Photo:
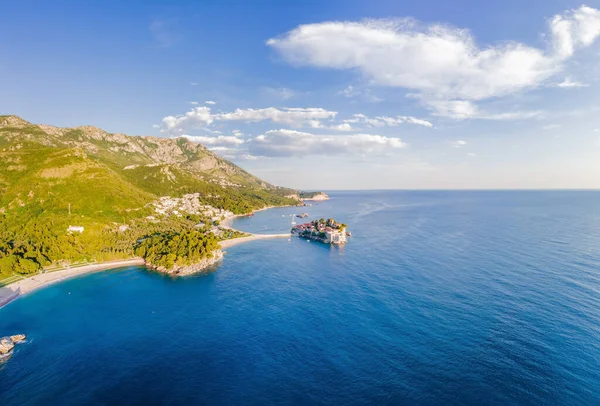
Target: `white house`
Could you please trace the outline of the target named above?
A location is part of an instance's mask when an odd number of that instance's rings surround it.
[[[82,226],[71,226],[70,224],[67,231],[72,233],[74,232],[83,233],[84,231],[84,227]]]
[[[342,244],[347,242],[346,234],[345,234],[344,230],[341,231],[337,230],[333,230],[331,231],[326,231],[325,234],[325,241],[326,243],[337,244]]]

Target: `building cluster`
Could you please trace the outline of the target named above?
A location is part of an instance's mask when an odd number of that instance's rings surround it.
[[[180,217],[186,214],[200,215],[213,221],[217,221],[233,215],[233,213],[224,209],[220,209],[204,204],[200,201],[200,193],[195,193],[191,194],[187,194],[179,198],[167,196],[162,196],[159,200],[152,203],[157,214],[164,215],[174,215]]]
[[[292,234],[330,244],[343,244],[347,242],[347,235],[349,234],[346,230],[345,226],[337,223],[332,219],[325,221],[317,221],[296,225],[292,229]]]
[[[221,178],[218,178],[214,179],[210,179],[209,181],[213,183],[217,184],[222,187],[241,187],[241,185],[236,183],[234,183],[226,179]]]

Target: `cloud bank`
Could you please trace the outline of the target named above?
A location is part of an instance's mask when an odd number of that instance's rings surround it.
[[[279,130],[272,130],[256,137],[249,143],[250,154],[255,156],[282,157],[309,155],[321,155],[362,154],[381,154],[393,149],[405,148],[406,144],[397,138],[368,134],[338,135],[318,135],[295,130],[281,129]]]
[[[167,132],[173,133],[180,132],[190,128],[196,128],[211,124],[217,121],[237,121],[252,122],[269,121],[280,124],[284,124],[294,127],[310,126],[308,127],[318,128],[322,126],[321,120],[330,119],[334,118],[338,112],[330,111],[320,108],[286,108],[280,109],[272,107],[260,109],[236,109],[235,111],[226,113],[213,113],[210,107],[204,106],[200,106],[189,111],[183,115],[175,116],[167,116],[162,119],[163,124]]]
[[[426,25],[409,18],[377,20],[366,20],[358,22],[334,21],[302,25],[278,37],[269,39],[266,43],[293,65],[358,71],[371,82],[377,85],[407,89],[426,106],[439,115],[457,119],[486,117],[474,104],[479,101],[510,95],[523,90],[538,87],[564,69],[565,62],[578,50],[591,46],[600,35],[600,11],[592,7],[582,6],[552,17],[547,23],[548,48],[542,49],[511,41],[482,47],[468,30],[437,24]]]

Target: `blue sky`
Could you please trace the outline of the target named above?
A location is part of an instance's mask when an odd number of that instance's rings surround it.
[[[308,189],[431,188],[600,188],[600,94],[597,90],[600,65],[600,3],[549,0],[489,2],[473,1],[295,1],[126,1],[24,1],[4,3],[0,39],[0,113],[18,114],[29,121],[63,126],[94,125],[111,132],[168,137],[188,136],[272,183]]]

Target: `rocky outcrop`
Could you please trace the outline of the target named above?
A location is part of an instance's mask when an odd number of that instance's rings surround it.
[[[4,116],[0,117],[0,127],[24,128],[32,124],[23,119],[17,116],[13,115],[7,115],[9,116]]]
[[[146,262],[146,267],[147,267],[158,272],[174,276],[185,276],[194,274],[202,272],[206,270],[206,269],[222,260],[223,256],[223,252],[221,249],[213,251],[213,257],[204,259],[196,263],[190,265],[182,266],[175,265],[171,270],[161,266],[156,266],[151,263]]]
[[[14,348],[15,344],[22,343],[26,338],[25,334],[16,335],[5,337],[0,338],[0,355],[5,355],[10,353]]]
[[[6,354],[13,350],[14,346],[14,344],[10,338],[9,337],[5,337],[1,339],[0,340],[0,354]]]
[[[14,343],[21,343],[26,340],[26,335],[24,334],[18,334],[9,337],[12,341]]]

